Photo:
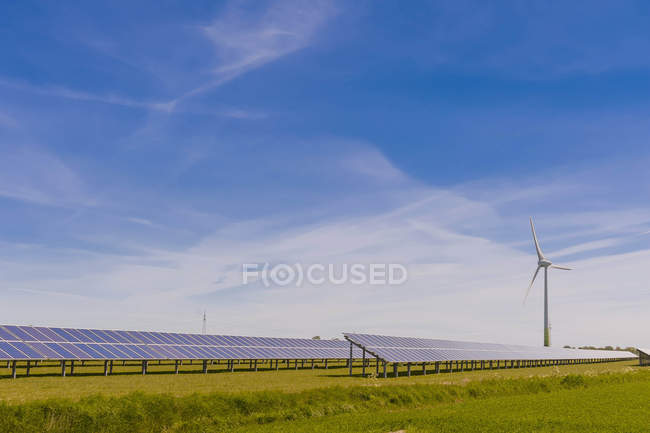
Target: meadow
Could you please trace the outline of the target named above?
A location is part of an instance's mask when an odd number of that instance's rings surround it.
[[[360,369],[355,369],[353,377],[347,377],[347,368],[246,371],[229,372],[215,365],[208,374],[202,374],[200,365],[184,365],[180,375],[170,374],[169,366],[151,366],[147,376],[140,375],[137,365],[117,367],[111,377],[100,376],[101,366],[83,367],[74,376],[61,378],[57,366],[35,369],[31,377],[8,378],[6,369],[0,380],[0,432],[186,432],[278,431],[331,432],[387,432],[404,430],[408,433],[434,431],[646,431],[650,416],[650,369],[638,368],[633,361],[622,362],[537,368],[472,371],[383,379],[360,376]]]

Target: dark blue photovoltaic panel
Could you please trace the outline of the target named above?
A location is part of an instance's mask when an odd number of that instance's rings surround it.
[[[34,338],[30,335],[26,333],[21,329],[17,326],[9,325],[5,325],[4,328],[6,329],[16,336],[19,340],[26,341],[34,341]]]
[[[217,359],[227,359],[231,357],[231,356],[225,348],[218,347],[214,347],[214,357]]]
[[[173,335],[170,333],[152,333],[155,334],[158,340],[162,342],[160,343],[165,345],[172,344],[176,344],[177,339],[173,338]]]
[[[11,341],[18,340],[18,338],[10,333],[10,332],[6,330],[2,327],[0,327],[0,341],[4,340],[5,341]]]
[[[173,355],[172,358],[177,359],[183,359],[185,355],[183,355],[185,354],[177,349],[180,346],[164,346],[167,351],[171,354]]]
[[[109,343],[118,343],[118,341],[107,333],[105,331],[101,330],[91,329],[91,331],[105,341]]]
[[[102,358],[99,359],[119,359],[120,357],[116,354],[110,351],[109,348],[104,345],[89,343],[88,344],[89,347],[96,352],[101,354]]]
[[[119,359],[135,359],[135,356],[136,357],[134,353],[130,351],[125,351],[121,349],[125,346],[123,345],[106,344],[101,347],[105,347],[108,351],[109,350],[113,353],[118,356]]]
[[[45,345],[51,349],[56,352],[64,359],[76,359],[77,357],[73,355],[73,354],[62,347],[61,344],[68,344],[66,343],[44,343]]]
[[[174,349],[185,356],[182,357],[185,359],[192,359],[196,358],[196,354],[192,352],[187,349],[189,346],[183,346],[179,345],[177,346],[172,346],[173,350]]]
[[[148,357],[152,359],[156,359],[169,358],[168,356],[164,355],[163,354],[158,348],[162,346],[158,346],[148,345],[150,346],[142,345],[137,346],[143,351],[147,353]]]
[[[142,343],[147,344],[160,344],[160,341],[155,338],[152,337],[149,333],[141,331],[137,331],[132,333],[137,336],[141,341]]]
[[[50,329],[45,327],[35,327],[37,330],[50,339],[50,341],[57,341],[60,337]]]
[[[42,355],[41,355],[36,351],[27,345],[27,343],[21,342],[11,342],[13,343],[8,343],[10,344],[21,352],[25,354],[29,359],[42,359]]]
[[[100,343],[105,343],[107,342],[90,330],[86,329],[79,329],[78,332],[83,335],[86,339],[85,341],[91,343],[89,342]]]
[[[242,346],[243,344],[243,340],[239,339],[238,337],[232,336],[223,336],[223,337],[228,343],[228,345],[233,347],[236,346]]]
[[[0,350],[0,359],[5,360],[9,360],[13,358],[14,358],[2,350]]]
[[[237,359],[242,355],[239,350],[239,348],[233,347],[223,347],[219,349],[221,350],[227,354],[229,359]]]
[[[206,359],[215,359],[219,357],[214,347],[207,346],[203,346],[202,349],[208,355]]]
[[[197,345],[198,343],[197,341],[192,338],[191,337],[189,334],[178,334],[180,338],[184,345]]]
[[[133,345],[113,345],[116,347],[121,351],[132,357],[134,359],[141,359],[146,357],[141,354],[136,350],[135,350]]]
[[[37,341],[41,342],[46,341],[52,341],[50,338],[44,335],[36,329],[32,327],[25,326],[21,326],[20,329],[24,331],[26,333],[32,336],[32,341]]]
[[[28,359],[30,358],[15,347],[10,343],[4,342],[0,342],[0,348],[3,352],[8,354],[11,359]],[[23,344],[25,343],[20,343]]]
[[[203,357],[205,355],[203,355],[198,351],[196,350],[196,346],[184,346],[184,347],[188,353],[189,351],[192,355],[192,359],[199,359]]]
[[[163,338],[161,337],[160,333],[154,332],[146,332],[146,334],[153,343],[151,344],[167,344]]]
[[[172,333],[166,333],[166,337],[167,336],[169,340],[173,341],[174,344],[182,344],[182,341],[178,334]]]
[[[31,347],[41,355],[42,359],[59,359],[62,357],[58,353],[48,347],[44,343],[38,342],[34,342],[32,343],[28,343]]]
[[[167,345],[171,344],[175,344],[175,342],[170,338],[169,338],[168,334],[162,333],[155,333],[157,338],[161,341],[161,344],[167,344]]]
[[[140,357],[145,359],[154,358],[156,358],[150,352],[142,348],[145,346],[131,345],[127,347],[134,352]]]
[[[66,329],[67,332],[81,342],[88,343],[93,343],[97,342],[98,338],[93,334],[89,332],[82,332],[82,330],[76,329]]]
[[[72,343],[60,343],[61,348],[62,347],[69,352],[70,352],[76,357],[80,359],[88,359],[89,355],[81,350],[80,351],[79,347]]]
[[[204,346],[195,346],[194,348],[199,354],[201,359],[207,359],[211,358],[211,356]]]
[[[146,349],[151,355],[151,359],[175,359],[175,356],[170,356],[168,352],[164,349],[160,349],[165,346],[157,345],[150,345],[146,346],[142,345],[139,347]]]
[[[198,340],[200,341],[201,345],[207,346],[211,345],[210,340],[204,335],[195,335],[194,337]]]
[[[103,359],[104,357],[102,354],[94,350],[90,347],[88,343],[73,343],[74,346],[88,355],[90,357],[87,359]]]
[[[114,339],[114,340],[119,343],[128,344],[132,342],[125,336],[115,331],[109,330],[105,330],[104,332]]]
[[[117,330],[112,333],[116,334],[116,338],[125,343],[132,344],[141,344],[142,342],[134,336],[134,333],[130,331],[125,331]]]
[[[61,328],[50,328],[53,332],[57,334],[61,338],[57,341],[66,342],[78,342],[79,340]]]

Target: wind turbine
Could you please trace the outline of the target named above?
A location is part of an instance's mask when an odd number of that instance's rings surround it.
[[[571,268],[554,264],[547,258],[544,255],[540,247],[537,237],[532,217],[530,219],[530,223],[534,242],[538,258],[538,265],[528,288],[524,300],[524,304],[529,294],[532,286],[537,276],[540,269],[544,267],[544,346],[550,346],[550,332],[548,316],[548,269],[552,268],[564,270],[571,270]]]

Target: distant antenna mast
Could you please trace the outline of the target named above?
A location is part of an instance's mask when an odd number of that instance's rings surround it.
[[[204,309],[203,319],[202,330],[202,334],[205,335],[207,331],[207,321],[206,312]]]

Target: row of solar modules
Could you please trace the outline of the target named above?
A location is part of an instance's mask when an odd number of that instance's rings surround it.
[[[125,331],[36,327],[4,325],[0,327],[0,360],[163,360],[186,359],[341,359],[349,357],[349,343],[344,341],[279,338],[250,337]],[[355,356],[360,354],[357,349]]]
[[[502,350],[523,352],[530,351],[539,351],[540,347],[536,346],[516,345],[509,345],[494,343],[468,342],[461,341],[408,337],[402,337],[362,334],[345,334],[348,335],[354,335],[363,340],[365,345],[376,347],[404,347],[412,349],[440,349],[483,350],[504,351]],[[552,350],[555,348],[546,348]]]
[[[255,337],[237,336],[190,334],[136,331],[84,329],[22,326],[2,325],[0,329],[0,341],[24,341],[86,343],[156,344],[179,345],[254,347],[292,347],[339,348],[348,346],[347,342],[336,340],[321,340],[290,338]]]
[[[635,354],[625,351],[589,350],[494,344],[490,343],[477,343],[456,341],[410,338],[360,334],[344,334],[346,339],[363,348],[369,353],[387,362],[398,363],[421,362],[468,361],[514,360],[565,360],[588,359],[629,359],[636,358]]]

